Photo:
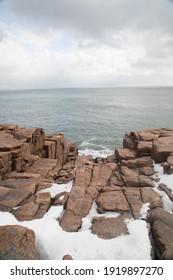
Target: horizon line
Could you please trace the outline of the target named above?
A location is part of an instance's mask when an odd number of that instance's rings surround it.
[[[48,88],[50,87],[40,88],[26,88],[6,89],[0,89],[0,91],[19,91],[36,90],[64,90],[81,89],[108,89],[125,88],[173,88],[173,85],[162,86],[158,85],[154,85],[140,86],[131,85],[129,86],[116,86],[94,87],[96,86],[90,87],[56,87]]]

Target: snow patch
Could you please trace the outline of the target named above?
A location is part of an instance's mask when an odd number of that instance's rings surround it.
[[[34,230],[36,237],[36,241],[41,257],[45,259],[57,260],[61,260],[65,254],[71,254],[75,260],[103,260],[118,259],[116,260],[125,259],[151,259],[150,255],[151,247],[148,235],[147,222],[138,220],[137,221],[131,220],[126,220],[129,235],[120,236],[109,240],[105,240],[97,237],[96,235],[92,234],[90,229],[92,220],[94,216],[117,217],[119,213],[114,213],[98,214],[96,210],[96,204],[94,203],[88,216],[84,218],[81,230],[79,232],[71,233],[63,231],[57,220],[63,214],[63,207],[59,206],[52,206],[42,219],[39,219],[31,221],[21,222],[17,221],[12,214],[3,212],[0,213],[0,225],[15,224],[25,226]]]
[[[167,194],[165,192],[158,189],[159,184],[163,183],[164,184],[173,192],[173,174],[164,174],[163,172],[163,168],[161,164],[154,164],[154,169],[156,174],[152,177],[154,178],[158,178],[160,179],[159,182],[155,182],[155,188],[153,190],[159,194],[161,196],[163,204],[163,209],[167,211],[172,214],[173,212],[173,203],[169,198]]]
[[[44,189],[38,192],[41,193],[50,192],[52,198],[54,198],[56,194],[66,191],[66,192],[70,192],[73,185],[73,181],[68,182],[70,183],[65,184],[61,184],[53,183],[51,187],[49,188]]]

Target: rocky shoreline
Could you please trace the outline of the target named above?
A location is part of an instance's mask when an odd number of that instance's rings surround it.
[[[63,134],[56,133],[47,136],[42,128],[22,128],[15,124],[0,124],[0,212],[9,212],[19,221],[30,221],[42,218],[52,206],[64,206],[63,214],[57,221],[63,230],[67,232],[76,232],[80,230],[83,219],[90,213],[93,203],[96,203],[98,216],[94,217],[90,228],[92,233],[103,239],[111,239],[121,235],[129,235],[125,219],[144,220],[149,228],[148,233],[150,237],[152,246],[151,254],[153,259],[173,259],[173,215],[164,209],[161,192],[168,196],[169,200],[173,203],[173,196],[172,191],[167,185],[159,183],[159,178],[154,168],[154,163],[161,163],[165,174],[173,174],[173,129],[149,129],[141,131],[126,133],[123,142],[123,148],[115,150],[114,154],[105,158],[92,158],[92,156],[79,156],[76,145],[70,142]],[[0,227],[0,259],[37,259],[41,258],[35,244],[35,236],[34,231],[20,225],[5,225]],[[60,192],[52,198],[49,191],[45,192],[53,183],[64,184],[73,180],[73,186],[70,192]],[[146,217],[142,216],[141,209],[146,202],[149,207]],[[107,217],[102,214],[111,213],[118,213],[118,217]],[[155,191],[156,185],[160,192]]]

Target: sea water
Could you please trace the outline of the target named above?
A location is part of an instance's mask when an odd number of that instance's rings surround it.
[[[164,127],[173,129],[173,87],[163,87],[127,88],[105,88],[65,89],[50,89],[28,90],[0,91],[0,123],[15,123],[25,127],[43,127],[46,133],[61,132],[65,134],[69,139],[77,144],[80,153],[87,154],[92,154],[96,156],[104,156],[112,153],[116,147],[122,147],[122,143],[125,132],[153,128]]]

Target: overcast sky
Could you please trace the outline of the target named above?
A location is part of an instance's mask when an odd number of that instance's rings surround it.
[[[0,89],[50,88],[65,87],[105,87],[128,86],[173,86],[173,1],[169,0],[27,0],[0,0]]]

